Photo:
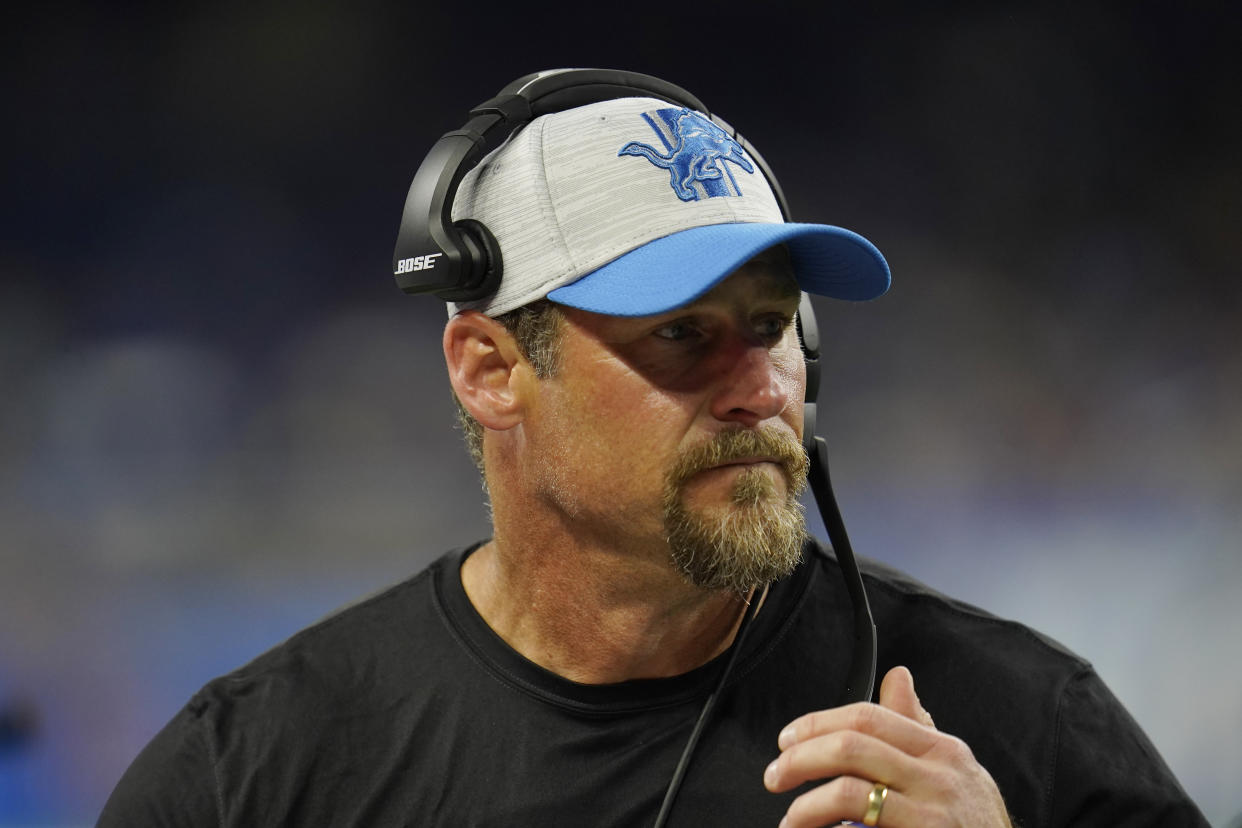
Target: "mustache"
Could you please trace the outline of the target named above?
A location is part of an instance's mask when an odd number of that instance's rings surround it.
[[[789,491],[797,495],[805,488],[810,461],[802,444],[791,435],[771,426],[757,430],[738,429],[721,432],[704,442],[681,452],[669,473],[669,483],[676,489],[697,473],[723,464],[756,457],[770,457],[778,463],[784,474]]]

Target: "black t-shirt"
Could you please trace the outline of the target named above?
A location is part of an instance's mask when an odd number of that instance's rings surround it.
[[[544,670],[509,648],[482,620],[465,595],[458,572],[470,548],[449,553],[418,575],[302,631],[249,664],[206,685],[133,762],[104,809],[99,826],[650,826],[706,695],[715,687],[724,656],[681,676],[601,686],[577,684]],[[898,663],[910,667],[920,699],[940,729],[963,738],[996,781],[1018,826],[1206,825],[1146,737],[1085,661],[1023,626],[945,597],[889,568],[864,560],[863,571],[879,634],[879,676]],[[694,755],[669,822],[672,826],[775,825],[798,791],[776,796],[762,787],[763,768],[777,755],[776,736],[794,717],[842,702],[852,634],[849,601],[832,554],[815,543],[794,575],[774,585],[742,646],[732,674]]]

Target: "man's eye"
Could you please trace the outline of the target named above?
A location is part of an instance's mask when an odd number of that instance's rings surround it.
[[[791,321],[782,317],[767,317],[756,322],[756,332],[762,337],[775,339],[781,337]]]
[[[682,341],[700,336],[701,332],[696,327],[689,323],[684,321],[676,321],[661,327],[654,332],[656,336],[672,341]]]

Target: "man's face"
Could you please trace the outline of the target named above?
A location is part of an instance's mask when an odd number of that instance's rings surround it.
[[[655,564],[667,567],[669,559],[691,582],[707,588],[745,590],[786,574],[798,560],[805,531],[797,496],[805,484],[806,460],[801,444],[805,368],[794,325],[800,295],[782,250],[757,256],[695,303],[651,317],[614,317],[566,308],[559,372],[542,383],[522,435],[528,443],[526,479],[533,481],[538,496],[562,515],[573,533],[620,548],[666,550]]]

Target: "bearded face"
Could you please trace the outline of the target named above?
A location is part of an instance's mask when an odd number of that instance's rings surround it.
[[[791,436],[771,428],[760,430],[738,430],[722,432],[709,441],[681,454],[666,478],[663,496],[663,516],[673,564],[690,582],[702,588],[743,593],[789,575],[800,561],[807,533],[803,511],[797,496],[805,489],[809,462],[802,446]],[[729,503],[695,509],[686,504],[686,484],[700,472],[757,457],[773,457],[780,469],[786,485],[778,487],[765,469],[755,466],[742,469],[733,482]]]

